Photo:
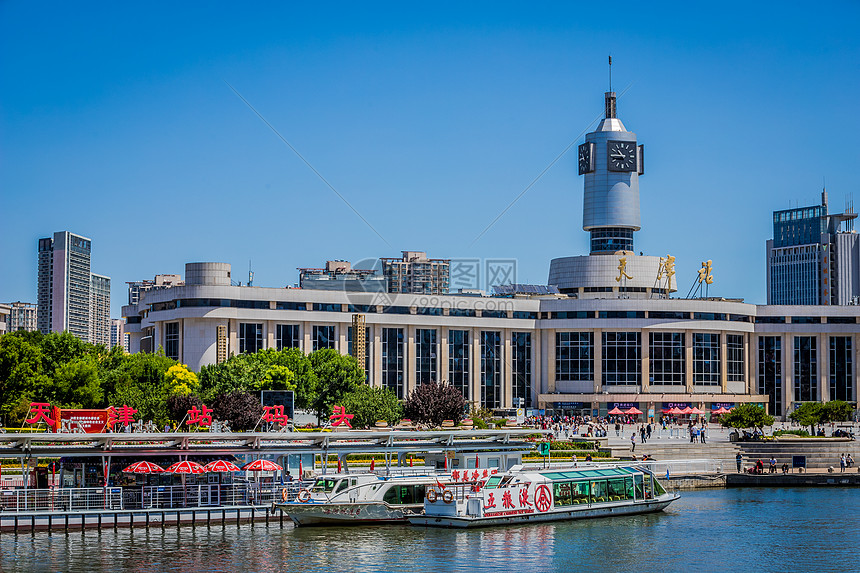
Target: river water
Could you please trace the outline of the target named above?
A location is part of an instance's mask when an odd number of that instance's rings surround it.
[[[142,572],[175,571],[361,571],[445,572],[456,571],[630,571],[734,571],[755,569],[765,571],[860,571],[860,488],[765,488],[689,491],[663,513],[541,525],[524,525],[468,531],[416,528],[405,526],[327,528],[296,528],[286,523],[281,530],[276,520],[267,528],[264,524],[184,528],[87,531],[70,533],[0,534],[0,572],[30,571],[138,571]]]

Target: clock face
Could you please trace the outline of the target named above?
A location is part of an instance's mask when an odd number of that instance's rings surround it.
[[[578,165],[578,171],[580,175],[594,171],[593,160],[593,152],[592,154],[593,143],[588,143],[588,142],[579,146]]]
[[[608,167],[610,171],[630,172],[637,170],[637,148],[634,142],[612,140],[608,142],[607,152],[608,160]]]

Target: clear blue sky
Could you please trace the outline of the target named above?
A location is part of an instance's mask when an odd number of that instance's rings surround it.
[[[114,317],[126,299],[125,281],[184,271],[186,261],[232,262],[235,277],[244,278],[250,258],[260,287],[296,283],[296,267],[321,265],[324,260],[398,255],[400,250],[426,250],[431,257],[516,258],[519,282],[545,283],[550,259],[588,252],[582,225],[582,178],[577,176],[574,153],[568,153],[475,244],[472,240],[569,144],[601,113],[607,82],[606,54],[613,54],[613,86],[628,90],[619,102],[619,117],[647,148],[647,172],[640,182],[643,228],[636,236],[636,249],[652,255],[676,255],[680,295],[684,296],[702,260],[713,259],[715,280],[710,294],[765,302],[765,241],[772,235],[771,211],[818,201],[824,176],[833,209],[856,193],[860,138],[860,6],[857,2],[809,3],[584,3],[270,3],[52,3],[9,1],[0,3],[0,301],[36,301],[36,239],[64,229],[93,238],[93,271],[111,276]],[[300,161],[224,83],[232,84],[383,235],[387,245]]]

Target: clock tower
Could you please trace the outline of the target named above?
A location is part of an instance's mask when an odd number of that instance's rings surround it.
[[[583,229],[591,234],[590,254],[610,254],[620,251],[634,251],[633,232],[640,230],[640,217],[638,177],[644,173],[644,147],[637,144],[636,134],[628,131],[616,116],[616,92],[606,92],[605,97],[605,116],[595,131],[586,135],[585,143],[579,146],[579,173],[584,176]]]
[[[638,144],[636,134],[627,130],[616,116],[616,93],[610,91],[605,93],[605,116],[595,131],[587,134],[584,143],[579,146],[577,158],[579,174],[584,176],[583,229],[590,233],[589,255],[556,258],[551,261],[547,285],[558,286],[559,292],[580,298],[665,298],[677,290],[674,274],[674,258],[668,255],[664,258],[634,253],[633,235],[640,227],[639,176],[644,174],[644,147]]]

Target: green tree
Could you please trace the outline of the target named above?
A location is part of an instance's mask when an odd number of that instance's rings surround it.
[[[835,422],[846,421],[852,419],[854,412],[854,407],[850,403],[839,400],[832,400],[822,405],[821,414],[821,422]]]
[[[821,421],[822,411],[822,405],[817,402],[804,402],[799,407],[789,414],[789,418],[802,426],[809,426],[811,435],[815,435],[815,430],[814,426]]]
[[[108,398],[108,404],[112,406],[128,405],[138,410],[137,419],[151,420],[161,426],[170,419],[166,407],[166,401],[169,396],[169,385],[166,380],[166,374],[169,368],[178,363],[162,354],[137,353],[128,356],[122,362],[120,367],[108,373],[109,383],[113,389]]]
[[[456,424],[465,417],[466,403],[461,391],[455,387],[446,383],[431,382],[418,385],[409,396],[404,407],[406,417],[414,421],[422,423],[429,423],[435,426],[441,425],[444,420],[453,420]]]
[[[59,366],[54,373],[52,404],[56,406],[67,408],[96,408],[102,405],[104,397],[99,377],[99,369],[95,358],[89,354],[82,357],[73,359]]]
[[[199,383],[197,375],[190,371],[185,364],[174,364],[168,368],[165,374],[165,381],[167,385],[167,392],[169,396],[178,395],[187,396],[196,393],[199,387]]]
[[[762,429],[773,424],[775,420],[773,416],[766,414],[764,408],[756,404],[739,404],[728,413],[720,416],[720,422],[722,426],[736,428],[755,428]]]
[[[342,355],[333,349],[323,349],[314,352],[309,355],[310,362],[317,379],[316,393],[309,405],[319,420],[331,414],[333,406],[340,403],[344,396],[354,391],[364,384],[365,376],[363,369],[359,366],[354,357]]]
[[[31,337],[29,333],[21,333],[15,332],[0,337],[0,414],[7,425],[19,427],[29,411],[29,403],[35,401],[44,402],[51,398],[51,379],[43,372],[43,358],[41,348],[38,343],[38,337]]]
[[[64,365],[76,359],[89,355],[97,355],[100,348],[83,341],[68,332],[57,333],[53,332],[43,336],[41,342],[43,369],[46,373],[52,373]],[[106,349],[101,348],[106,354]]]
[[[347,413],[354,416],[351,421],[352,426],[358,428],[366,428],[372,426],[377,420],[383,420],[392,426],[398,423],[403,418],[403,407],[393,392],[387,388],[373,388],[364,384],[353,391],[343,396],[339,404],[344,407]]]

